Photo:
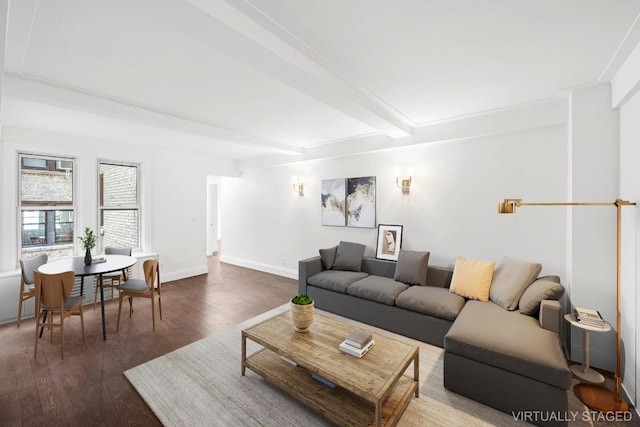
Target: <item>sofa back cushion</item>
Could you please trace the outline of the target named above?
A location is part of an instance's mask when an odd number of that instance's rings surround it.
[[[427,276],[427,286],[431,286],[445,288],[449,289],[453,273],[453,268],[449,267],[443,267],[429,266]]]
[[[360,272],[365,250],[365,246],[361,244],[357,243],[341,241],[337,247],[336,254],[332,267],[333,270],[353,271]]]
[[[337,250],[337,246],[333,246],[335,247],[324,249],[320,249],[319,252],[324,270],[328,270],[332,268],[336,255]]]
[[[520,299],[525,290],[538,276],[542,268],[541,264],[529,262],[508,257],[504,257],[503,261],[497,266],[494,272],[490,288],[489,299],[495,303],[510,311],[516,310]]]
[[[426,286],[427,280],[429,252],[408,250],[400,249],[399,256],[396,266],[394,278],[397,281],[412,285],[417,285]]]
[[[451,292],[466,298],[482,301],[488,301],[491,282],[495,266],[495,262],[483,261],[462,257],[458,257],[456,261],[451,282],[450,291]]]
[[[531,284],[524,292],[519,302],[519,309],[520,313],[527,315],[535,316],[538,312],[540,308],[540,304],[542,300],[558,300],[563,296],[565,291],[558,276],[546,276],[538,279]]]

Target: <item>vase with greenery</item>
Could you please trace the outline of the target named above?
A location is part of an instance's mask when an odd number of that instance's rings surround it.
[[[293,297],[290,303],[290,317],[294,326],[295,331],[304,333],[308,332],[311,325],[314,319],[314,302],[312,298],[306,295],[298,295]]]
[[[83,247],[85,251],[85,256],[84,261],[85,265],[91,265],[92,259],[91,250],[95,247],[96,243],[96,236],[91,228],[85,226],[84,232],[84,236],[80,236],[78,237],[81,242]]]

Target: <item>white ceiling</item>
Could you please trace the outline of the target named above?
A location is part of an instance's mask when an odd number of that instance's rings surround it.
[[[320,145],[333,144],[336,148],[352,139],[363,143],[380,135],[396,138],[410,136],[419,128],[438,121],[553,99],[561,90],[608,81],[640,38],[640,0],[619,0],[347,0],[12,0],[9,7],[2,126],[45,130],[134,142],[182,145],[241,161],[277,153],[295,155]]]

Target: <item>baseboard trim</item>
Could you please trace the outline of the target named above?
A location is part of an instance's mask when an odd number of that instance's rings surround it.
[[[298,279],[298,271],[274,266],[267,264],[256,262],[238,258],[221,255],[220,260],[222,262],[243,267],[268,273],[296,280]]]

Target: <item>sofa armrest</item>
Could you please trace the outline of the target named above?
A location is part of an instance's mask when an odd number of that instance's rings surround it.
[[[560,302],[557,300],[542,300],[540,304],[539,321],[541,327],[560,335],[562,316],[562,308]]]
[[[307,295],[307,284],[308,278],[322,271],[323,271],[323,267],[320,255],[310,258],[299,261],[299,266],[298,293],[303,295]]]

